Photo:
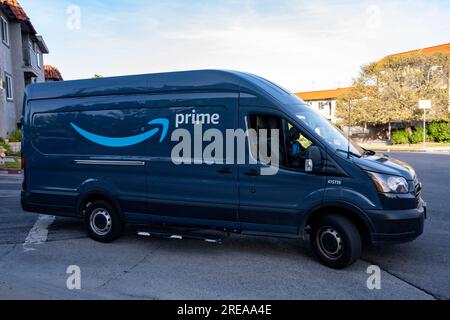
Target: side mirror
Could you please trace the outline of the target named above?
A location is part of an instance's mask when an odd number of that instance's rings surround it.
[[[323,160],[321,151],[319,147],[315,146],[311,146],[307,149],[307,153],[305,163],[305,171],[309,173],[314,173],[321,172],[323,167]]]

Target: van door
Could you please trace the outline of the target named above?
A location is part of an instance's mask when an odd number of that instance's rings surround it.
[[[178,94],[159,102],[160,107],[150,110],[153,114],[153,118],[168,118],[170,125],[169,131],[165,142],[161,144],[148,144],[148,152],[151,157],[148,166],[148,193],[150,218],[152,222],[174,224],[236,229],[240,227],[237,216],[238,200],[237,177],[238,173],[237,166],[233,164],[226,164],[225,143],[226,129],[234,129],[237,123],[238,103],[238,93],[204,93]],[[211,159],[204,158],[204,149],[214,141],[221,145],[221,138],[216,138],[217,133],[223,138],[223,150],[214,152],[216,163],[210,163]],[[180,143],[186,143],[185,139],[191,146],[189,152],[185,149],[180,152]],[[174,147],[178,151],[173,155]],[[201,135],[205,136],[204,142]],[[176,163],[183,160],[182,164]]]
[[[298,234],[298,226],[307,209],[321,204],[326,181],[325,176],[306,172],[305,167],[306,156],[308,148],[315,144],[311,138],[280,113],[276,111],[271,112],[266,108],[262,109],[241,107],[239,119],[242,126],[248,129],[254,129],[258,134],[264,129],[268,130],[268,140],[249,138],[249,145],[248,156],[254,158],[258,164],[245,164],[240,166],[239,175],[239,191],[240,197],[239,216],[243,232],[260,232],[290,234]],[[261,163],[267,163],[269,159],[261,159],[264,155],[254,154],[251,150],[260,150],[264,143],[268,144],[265,149],[270,150],[274,138],[270,134],[271,129],[279,130],[279,171],[274,175],[262,175],[260,170],[266,166]],[[254,148],[256,143],[258,149]]]

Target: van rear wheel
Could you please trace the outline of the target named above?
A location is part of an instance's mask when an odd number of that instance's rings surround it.
[[[336,215],[325,215],[317,220],[312,227],[310,238],[313,250],[318,259],[326,266],[336,269],[342,269],[351,265],[360,258],[362,251],[362,240],[357,228],[352,221],[342,216]]]
[[[124,228],[124,225],[117,212],[112,205],[105,201],[101,200],[97,200],[87,204],[85,212],[85,223],[89,236],[96,241],[105,243],[114,241],[121,236]]]

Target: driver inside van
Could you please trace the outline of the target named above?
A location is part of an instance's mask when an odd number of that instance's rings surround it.
[[[299,168],[300,166],[300,159],[304,153],[305,150],[299,141],[301,135],[300,131],[297,128],[293,127],[289,130],[289,138],[288,149],[289,163],[291,167]]]

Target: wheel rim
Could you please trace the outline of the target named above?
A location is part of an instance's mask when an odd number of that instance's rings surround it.
[[[317,239],[316,239],[319,249],[323,255],[332,260],[336,260],[340,258],[343,254],[343,242],[342,238],[338,232],[332,227],[327,226],[321,228],[317,234]]]
[[[111,216],[107,210],[103,208],[97,208],[99,209],[95,209],[91,215],[90,220],[90,226],[93,231],[98,235],[100,236],[104,236],[109,233],[112,227],[112,220]]]

